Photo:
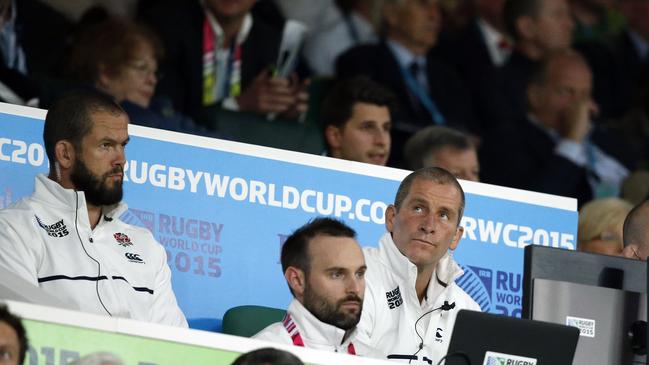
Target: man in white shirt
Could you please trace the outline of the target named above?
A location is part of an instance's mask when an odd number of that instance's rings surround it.
[[[86,312],[133,319],[175,326],[187,327],[186,319],[178,306],[171,285],[171,275],[165,251],[148,230],[127,224],[118,218],[128,208],[121,200],[126,145],[129,140],[127,128],[129,121],[125,112],[109,97],[87,92],[70,94],[54,103],[47,113],[44,129],[44,143],[51,167],[49,175],[37,174],[34,194],[0,212],[0,267],[7,269],[50,294]]]
[[[282,248],[281,260],[285,278],[294,297],[283,321],[271,325],[254,336],[254,338],[322,350],[352,354],[366,355],[371,351],[364,345],[357,341],[357,331],[356,326],[360,318],[365,288],[364,276],[366,269],[362,251],[355,239],[356,233],[342,222],[328,218],[317,218],[297,230],[287,239]]]
[[[367,336],[370,346],[379,350],[389,359],[402,360],[419,364],[435,364],[446,354],[457,312],[461,309],[480,310],[478,304],[456,284],[455,280],[464,273],[449,252],[457,248],[463,232],[460,222],[464,208],[464,192],[455,177],[446,170],[435,167],[428,167],[413,172],[402,181],[397,192],[394,204],[387,208],[385,216],[387,233],[380,239],[378,248],[364,248],[368,268],[366,279],[366,293],[362,317],[359,327],[362,336]]]

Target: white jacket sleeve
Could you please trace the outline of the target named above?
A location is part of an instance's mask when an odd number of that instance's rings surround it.
[[[39,254],[32,248],[40,246],[40,237],[32,230],[21,230],[5,218],[5,215],[0,214],[0,267],[5,269],[15,274],[38,287],[38,269],[41,258]]]
[[[153,322],[172,326],[183,327],[188,327],[187,321],[183,313],[179,307],[174,293],[172,288],[171,277],[171,272],[166,259],[166,253],[163,247],[158,244],[158,249],[161,251],[159,255],[160,259],[158,270],[156,277],[156,285],[154,289],[154,295],[153,302],[150,313],[150,321]]]

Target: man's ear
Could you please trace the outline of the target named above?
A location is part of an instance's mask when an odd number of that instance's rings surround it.
[[[394,220],[396,216],[397,212],[396,211],[396,207],[392,204],[390,204],[387,208],[385,214],[385,226],[387,231],[391,233],[392,233],[394,224]]]
[[[455,250],[458,247],[460,239],[461,239],[463,235],[464,229],[462,226],[458,226],[456,230],[455,234],[451,243],[449,247],[451,250]]]
[[[332,125],[328,125],[325,129],[325,133],[324,131],[326,141],[331,150],[337,150],[341,148],[342,144],[342,134],[340,128]]]
[[[61,140],[56,143],[55,148],[55,159],[59,164],[62,169],[70,169],[74,164],[76,156],[75,149],[73,144],[66,140]]]
[[[637,254],[638,250],[639,247],[634,243],[633,243],[624,247],[622,251],[622,256],[626,257],[626,258],[638,260]]]
[[[306,284],[306,280],[304,271],[298,268],[289,265],[285,272],[285,278],[295,297],[299,299],[303,297]]]

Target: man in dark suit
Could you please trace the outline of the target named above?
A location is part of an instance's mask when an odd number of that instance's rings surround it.
[[[386,38],[376,45],[362,45],[349,50],[339,57],[336,67],[337,77],[345,78],[361,74],[366,75],[389,89],[399,97],[401,109],[393,117],[393,152],[389,165],[394,166],[403,166],[401,151],[408,137],[418,130],[428,125],[435,124],[464,129],[471,129],[475,121],[469,95],[456,72],[436,55],[433,49],[437,42],[441,24],[441,13],[435,0],[388,0],[382,8]]]
[[[527,88],[528,114],[494,139],[487,141],[480,155],[484,182],[553,194],[577,198],[580,205],[597,196],[608,196],[615,195],[622,181],[629,173],[627,168],[597,145],[598,133],[591,121],[591,116],[596,107],[591,98],[592,84],[592,74],[582,56],[570,50],[552,52],[534,71]]]
[[[649,74],[649,11],[649,2],[644,0],[621,0],[619,4],[619,8],[627,20],[627,30],[619,35],[602,43],[590,42],[581,43],[576,46],[586,57],[593,71],[595,79],[594,88],[594,97],[598,104],[603,117],[616,119],[622,117],[633,104],[634,98],[638,97],[642,87],[641,83]]]
[[[509,58],[513,47],[513,40],[506,34],[503,17],[504,0],[473,0],[473,7],[475,17],[458,35],[451,43],[447,45],[448,49],[447,53],[452,63],[456,65],[465,82],[470,83],[478,82],[484,72],[488,72],[491,68],[503,66]]]
[[[558,50],[570,49],[572,30],[574,26],[566,0],[505,0],[504,19],[507,31],[513,38],[516,46],[508,61],[503,68],[485,76],[476,102],[478,111],[484,120],[483,133],[489,133],[496,129],[501,128],[523,117],[527,109],[526,102],[526,90],[529,78],[535,65],[549,53]]]
[[[191,116],[197,121],[209,125],[211,107],[220,106],[226,109],[262,113],[297,113],[305,111],[307,97],[301,84],[294,79],[273,77],[271,68],[277,62],[281,33],[278,29],[265,24],[258,18],[253,19],[250,11],[256,0],[244,0],[235,2],[222,0],[165,1],[154,5],[143,16],[161,34],[166,50],[166,57],[162,66],[164,77],[160,82],[159,92],[171,98],[176,108]]]

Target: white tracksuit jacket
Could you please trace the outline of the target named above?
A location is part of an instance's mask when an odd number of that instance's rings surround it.
[[[401,359],[405,361],[412,359],[411,364],[435,364],[446,354],[457,313],[460,309],[480,311],[479,305],[454,282],[464,272],[448,253],[439,261],[428,288],[426,299],[420,304],[415,287],[417,268],[396,247],[390,234],[386,233],[380,240],[378,248],[368,247],[364,248],[367,269],[366,276],[366,290],[362,316],[359,324],[360,338],[389,358],[395,360]],[[445,301],[456,306],[451,310],[436,310],[422,317],[417,327],[419,335],[423,338],[423,348],[419,351],[420,340],[415,329],[415,322],[425,313],[443,305]]]
[[[344,342],[342,341],[345,331],[332,325],[324,323],[319,320],[314,316],[297,300],[293,299],[287,311],[287,315],[291,318],[285,317],[284,322],[279,322],[272,324],[256,334],[253,338],[263,340],[284,344],[291,345],[295,344],[293,337],[298,333],[305,347],[313,349],[342,353],[349,353],[350,344],[353,344],[354,351],[356,355],[365,356],[369,356],[370,349],[364,344],[359,342],[356,338],[358,331],[354,330]]]
[[[128,318],[169,325],[187,327],[186,319],[177,304],[171,285],[171,273],[166,261],[166,252],[148,230],[121,222],[119,217],[127,208],[124,203],[103,207],[102,219],[92,231],[90,227],[84,193],[65,188],[41,174],[36,177],[35,190],[32,196],[20,200],[10,207],[0,211],[0,266],[39,286],[46,292],[78,307],[85,312]]]

